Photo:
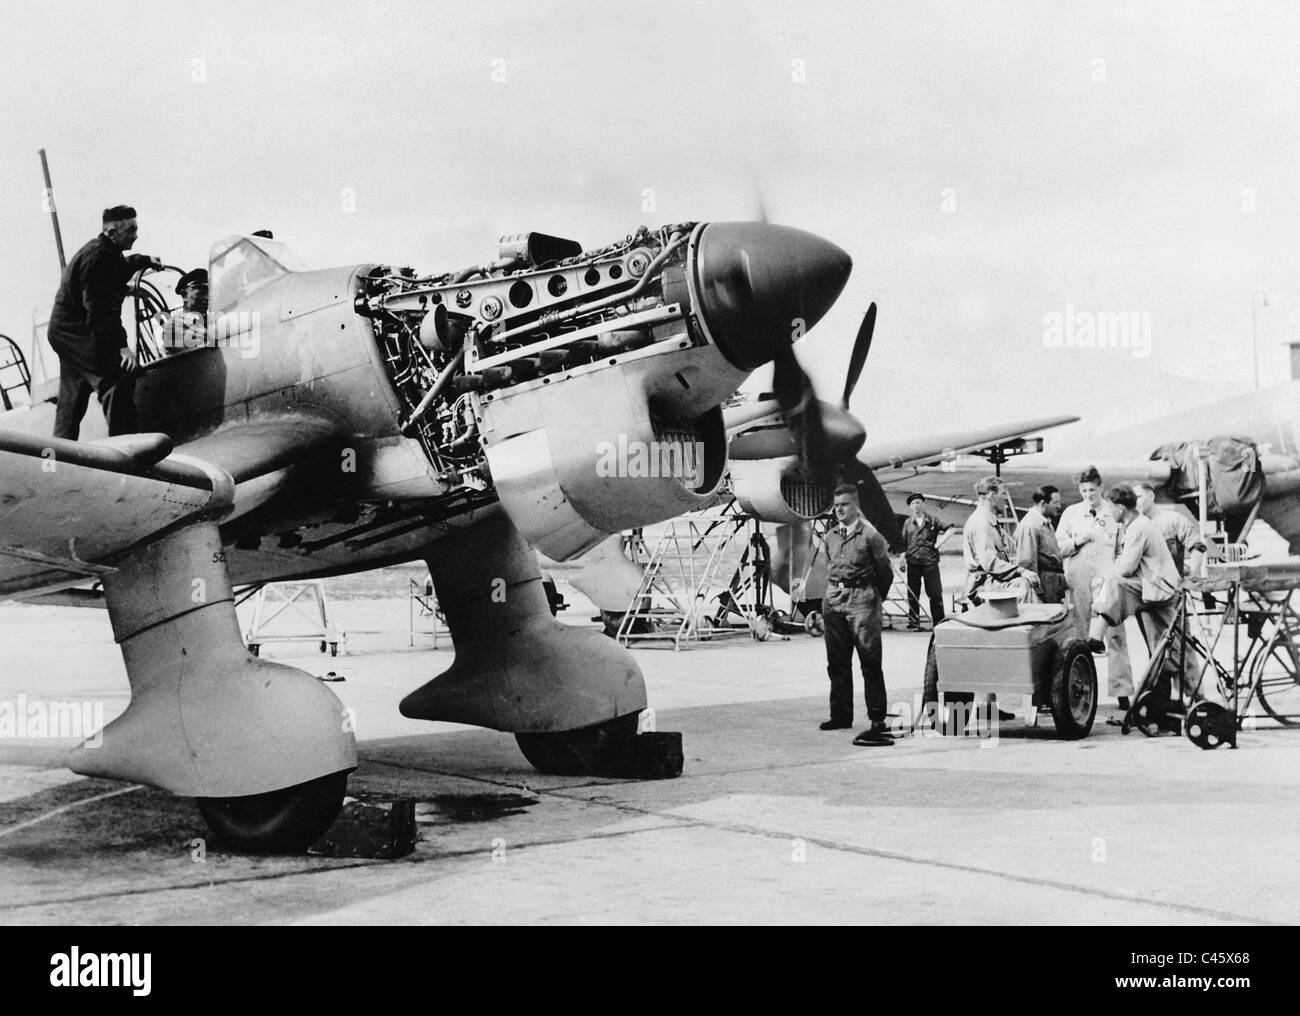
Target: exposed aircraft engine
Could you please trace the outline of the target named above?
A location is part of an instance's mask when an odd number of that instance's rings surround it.
[[[833,500],[834,481],[809,479],[803,475],[798,457],[792,457],[763,460],[736,460],[731,463],[732,482],[736,498],[745,511],[765,521],[777,523],[793,523],[802,522],[828,514]]]
[[[535,233],[502,239],[496,260],[442,276],[417,277],[409,270],[372,269],[364,279],[356,310],[371,321],[390,376],[407,409],[402,430],[420,441],[446,483],[495,493],[526,539],[549,557],[562,560],[584,552],[612,532],[650,523],[703,506],[713,498],[726,470],[726,440],[720,405],[754,367],[819,319],[841,290],[850,262],[839,248],[800,230],[754,223],[686,223],[636,231],[617,243],[585,253],[577,242]]]

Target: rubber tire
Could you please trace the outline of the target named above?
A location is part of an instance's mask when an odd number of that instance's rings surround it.
[[[342,771],[294,786],[259,795],[228,798],[197,798],[196,803],[205,820],[222,844],[242,853],[265,854],[301,854],[329,828],[340,812],[346,792],[349,771]]]
[[[1129,715],[1129,729],[1137,729],[1146,737],[1157,737],[1167,732],[1166,718],[1170,700],[1160,689],[1147,689],[1134,697]]]
[[[1076,638],[1067,643],[1060,652],[1058,666],[1053,678],[1051,689],[1051,710],[1058,735],[1067,740],[1083,739],[1091,730],[1096,714],[1098,695],[1096,668],[1086,641]],[[1081,682],[1087,692],[1086,719],[1081,719],[1075,707],[1078,703],[1076,696]]]
[[[817,638],[823,636],[824,632],[824,622],[821,612],[817,611],[812,611],[806,616],[804,624],[805,629],[810,636]]]
[[[638,713],[631,713],[590,727],[551,733],[516,733],[515,737],[520,750],[531,765],[540,772],[552,775],[587,776],[606,775],[615,760],[630,748],[632,740],[637,736]]]
[[[1288,636],[1274,645],[1268,655],[1259,654],[1251,667],[1250,673],[1251,683],[1256,686],[1256,697],[1259,703],[1273,719],[1286,726],[1290,726],[1300,722],[1295,715],[1276,710],[1267,699],[1261,673],[1270,658],[1278,651],[1286,652],[1288,659],[1283,661],[1284,667],[1289,662],[1293,683],[1300,683],[1300,660],[1297,656],[1295,642]],[[1277,677],[1269,680],[1277,681]]]
[[[1187,714],[1185,722],[1185,733],[1189,740],[1204,750],[1213,750],[1228,742],[1207,729],[1207,722],[1227,713],[1227,710],[1212,701],[1202,701],[1191,708]]]

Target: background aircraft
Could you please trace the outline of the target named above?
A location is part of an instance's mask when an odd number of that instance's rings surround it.
[[[1016,456],[1002,473],[1015,504],[1028,507],[1032,490],[1043,483],[1058,486],[1066,503],[1079,500],[1075,478],[1084,467],[1095,463],[1106,484],[1143,480],[1153,483],[1161,500],[1185,505],[1196,516],[1199,506],[1199,487],[1192,445],[1201,444],[1214,452],[1209,464],[1210,516],[1221,517],[1229,540],[1243,540],[1256,518],[1264,521],[1286,541],[1292,554],[1300,553],[1300,390],[1300,381],[1293,380],[1280,386],[1211,403],[1064,446],[1057,452]],[[891,502],[897,508],[913,490],[950,503],[948,510],[964,517],[975,479],[990,472],[988,462],[967,458],[884,470],[879,474]]]
[[[873,302],[863,317],[851,348],[841,397],[836,404],[818,400],[791,347],[783,347],[774,358],[772,389],[723,410],[729,442],[730,480],[718,497],[734,496],[743,511],[760,521],[781,525],[772,561],[773,581],[788,593],[790,574],[803,575],[812,547],[810,522],[829,513],[834,487],[843,481],[857,484],[863,513],[882,534],[894,552],[902,551],[901,505],[881,484],[879,477],[893,478],[905,470],[974,449],[1012,445],[1037,432],[1077,421],[1079,417],[1064,415],[982,426],[954,432],[919,435],[903,441],[867,444],[867,428],[848,407],[871,351],[877,312]],[[607,615],[624,612],[640,587],[643,565],[628,561],[624,539],[615,537],[598,546],[565,576]],[[825,586],[825,562],[808,573],[803,599],[820,600]]]
[[[513,731],[527,759],[545,771],[602,773],[633,748],[646,694],[639,668],[625,650],[596,634],[561,625],[550,616],[533,547],[561,561],[582,553],[613,532],[666,519],[712,500],[727,469],[723,403],[752,370],[788,349],[794,320],[811,329],[844,287],[852,262],[840,248],[810,233],[771,224],[718,222],[642,228],[599,250],[535,232],[505,239],[489,262],[431,276],[374,264],[310,271],[282,244],[261,236],[233,236],[214,245],[210,259],[211,309],[207,344],[148,363],[137,384],[140,435],[96,440],[88,418],[81,443],[50,438],[54,407],[45,400],[0,416],[0,597],[29,597],[99,580],[132,685],[131,703],[94,748],[84,745],[70,759],[78,773],[149,783],[198,800],[206,818],[228,843],[249,849],[299,849],[312,842],[336,815],[356,756],[351,724],[334,695],[308,674],[251,656],[242,644],[234,612],[232,586],[350,572],[419,559],[427,562],[457,650],[453,666],[402,700],[402,714]],[[597,467],[603,445],[620,442],[703,448],[699,475],[611,475]]]

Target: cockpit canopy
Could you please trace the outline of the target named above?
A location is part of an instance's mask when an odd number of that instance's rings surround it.
[[[213,311],[224,311],[273,280],[295,271],[308,270],[308,266],[284,244],[264,237],[236,235],[217,241],[211,249],[209,271],[210,306]]]

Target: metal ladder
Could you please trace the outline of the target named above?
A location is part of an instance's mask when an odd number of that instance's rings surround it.
[[[623,645],[646,641],[671,641],[675,650],[689,647],[693,642],[737,631],[729,626],[720,626],[707,600],[711,588],[727,586],[717,580],[725,553],[737,533],[745,529],[749,517],[740,513],[732,502],[721,513],[683,517],[666,524],[652,552],[636,593],[621,621],[616,638]]]
[[[0,410],[7,411],[14,409],[16,405],[25,405],[31,402],[31,378],[24,354],[13,339],[0,333]],[[11,394],[20,390],[26,393],[26,397],[15,403]]]

